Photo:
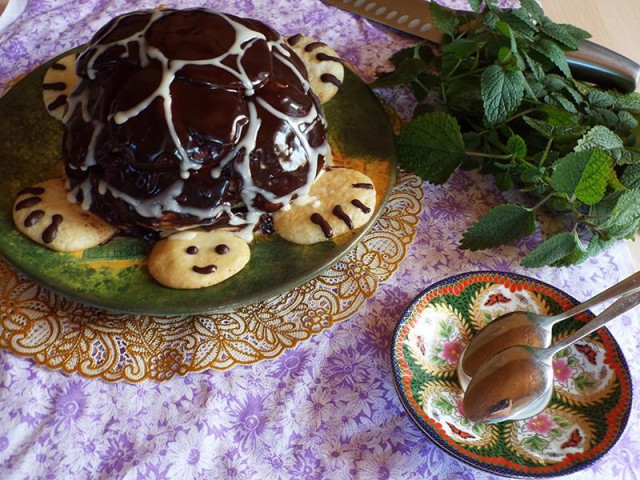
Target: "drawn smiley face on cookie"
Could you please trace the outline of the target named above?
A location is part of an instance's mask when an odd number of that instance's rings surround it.
[[[150,273],[159,283],[170,288],[185,289],[203,288],[214,285],[223,281],[242,270],[250,258],[250,249],[248,244],[241,238],[227,231],[217,230],[208,232],[191,230],[174,234],[156,243],[149,257],[148,268]]]

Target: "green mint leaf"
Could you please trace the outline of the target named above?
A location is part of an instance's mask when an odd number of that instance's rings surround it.
[[[475,13],[479,13],[481,11],[482,5],[483,4],[482,0],[468,0],[471,8]]]
[[[615,169],[612,169],[609,177],[607,181],[607,185],[611,190],[615,191],[626,190],[626,188],[624,184],[619,179]]]
[[[630,165],[625,168],[620,178],[621,183],[626,187],[630,189],[635,189],[640,188],[640,164],[633,164],[635,165]]]
[[[502,122],[508,119],[510,115],[514,113],[520,105],[524,96],[524,88],[526,81],[521,71],[509,71],[497,65],[491,65],[482,73],[481,80],[481,91],[484,108],[485,118],[490,125],[494,125]]]
[[[581,245],[575,233],[571,232],[563,232],[551,236],[531,252],[522,260],[521,265],[528,268],[538,268],[555,264],[573,253]]]
[[[573,195],[587,205],[594,205],[604,197],[609,177],[613,168],[613,160],[601,150],[595,149],[572,153],[562,158],[556,162],[556,168],[551,178],[551,184],[558,192]]]
[[[508,191],[512,189],[514,185],[513,179],[509,172],[500,172],[495,175],[495,183],[497,187],[500,191]]]
[[[610,238],[618,239],[634,237],[640,226],[640,189],[631,189],[621,194],[618,198],[617,202],[612,210],[609,218],[597,227],[597,230],[606,234]]]
[[[590,150],[598,148],[609,153],[617,159],[621,157],[624,146],[622,139],[612,131],[603,125],[597,125],[589,130],[577,143],[573,150],[576,152]]]
[[[535,79],[539,81],[543,79],[545,75],[544,69],[540,62],[534,59],[526,52],[522,52],[525,60],[529,68],[533,74]],[[533,90],[533,87],[529,80],[530,87],[531,85]],[[539,94],[535,96],[540,96]]]
[[[460,23],[460,19],[453,10],[441,6],[435,2],[430,2],[430,10],[434,26],[450,36],[454,36],[455,33]]]
[[[568,33],[578,42],[591,38],[591,34],[589,32],[582,29],[574,25],[570,24],[562,24],[563,27],[567,33]]]
[[[635,129],[639,123],[637,118],[632,114],[627,111],[623,110],[618,112],[617,113],[621,127],[631,130]]]
[[[400,62],[397,66],[395,70],[385,75],[380,77],[371,84],[371,88],[383,88],[390,87],[407,83],[411,83],[417,81],[419,75],[425,71],[425,64],[421,59],[415,58],[407,58]]]
[[[443,45],[441,50],[445,53],[449,53],[459,58],[465,58],[473,54],[477,51],[484,46],[484,42],[477,42],[477,41],[464,38],[458,38],[460,39],[455,39],[451,42]]]
[[[549,96],[545,97],[545,100],[560,107],[573,114],[577,114],[579,112],[573,102],[568,99],[563,95],[558,93],[554,93]]]
[[[541,30],[548,36],[572,50],[577,50],[579,47],[579,41],[573,36],[574,28],[567,28],[567,26],[563,24],[557,24],[544,17],[540,23]]]
[[[621,154],[619,158],[617,158],[618,164],[623,165],[634,165],[640,163],[640,151],[636,148],[626,148],[621,151]]]
[[[555,43],[547,39],[541,39],[532,45],[533,49],[541,54],[551,61],[566,77],[571,77],[571,73],[564,50]]]
[[[577,136],[581,136],[584,129],[585,128],[578,125],[559,125],[554,121],[558,118],[548,121],[540,120],[525,116],[523,119],[524,122],[543,136],[548,139],[552,137],[563,138]]]
[[[589,92],[587,97],[590,104],[593,106],[601,108],[610,108],[614,106],[615,100],[614,96],[607,92],[598,90],[594,90]]]
[[[476,79],[471,77],[465,77],[450,83],[446,88],[447,102],[446,104],[449,109],[456,114],[471,115],[476,115],[482,108],[482,100],[480,90],[480,86]]]
[[[523,38],[529,41],[533,41],[535,39],[536,27],[528,13],[521,9],[515,9],[513,10],[504,12],[501,16],[502,20],[507,23],[513,31],[517,32],[519,38]]]
[[[519,239],[532,234],[535,229],[535,216],[532,211],[524,207],[512,204],[503,204],[497,206],[492,209],[469,228],[464,234],[460,245],[462,249],[474,250],[478,250],[495,247],[513,242]]]
[[[425,180],[435,184],[443,184],[466,158],[465,148],[460,128],[455,118],[443,113],[428,113],[419,116],[407,123],[400,133],[397,139],[399,161],[402,166],[415,173]]]
[[[523,138],[518,135],[514,135],[509,138],[507,142],[507,148],[514,157],[518,159],[524,159],[527,153],[527,147],[525,142]]]
[[[633,114],[640,114],[640,93],[636,92],[625,94],[621,94],[614,92],[608,92],[614,96],[615,100],[612,108],[616,110],[623,110]]]
[[[521,11],[522,10],[528,14],[534,21],[540,22],[545,16],[544,11],[536,0],[520,0]]]

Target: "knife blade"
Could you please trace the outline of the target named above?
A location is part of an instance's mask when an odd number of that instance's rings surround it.
[[[441,42],[443,33],[434,27],[430,11],[429,0],[324,0],[324,2],[376,22],[415,36],[436,42]],[[640,64],[629,58],[593,42],[586,40],[581,43],[579,50],[567,53],[567,60],[573,76],[579,80],[596,84],[603,87],[614,88],[624,92],[636,91],[640,81]]]

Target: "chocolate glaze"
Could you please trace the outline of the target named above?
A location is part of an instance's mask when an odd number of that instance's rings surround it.
[[[332,214],[343,221],[351,231],[354,227],[352,220],[346,213],[340,205],[336,205],[332,210]]]
[[[230,249],[227,245],[223,244],[220,244],[215,247],[215,252],[220,255],[224,255],[228,253],[230,250]]]
[[[62,215],[58,214],[54,214],[52,218],[51,224],[43,231],[42,235],[42,239],[45,244],[49,244],[56,238],[60,224],[62,223],[63,219]]]
[[[67,86],[68,85],[63,82],[55,82],[51,83],[44,83],[41,87],[45,90],[64,91]]]
[[[45,212],[42,210],[35,210],[29,214],[25,219],[23,223],[25,227],[29,227],[34,225],[38,223],[42,218],[43,217]]]
[[[374,188],[373,184],[369,183],[356,183],[351,185],[355,188],[356,188],[372,190]]]
[[[316,59],[320,61],[334,61],[339,63],[344,64],[344,60],[339,57],[334,56],[326,54],[326,53],[321,52],[316,55]]]
[[[293,46],[294,45],[298,43],[302,37],[302,34],[294,34],[287,39],[288,44]]]
[[[194,246],[190,246],[186,249],[186,253],[190,255],[196,255],[199,251],[198,247]]]
[[[365,205],[359,200],[355,199],[350,202],[357,208],[360,209],[363,213],[367,214],[371,212],[371,209]]]
[[[26,194],[39,195],[43,194],[45,190],[43,189],[45,188],[37,187],[28,187],[19,191],[17,194],[18,197]]]
[[[18,202],[15,206],[15,211],[22,210],[20,209],[28,208],[41,202],[43,200],[39,197],[30,197]]]
[[[217,265],[208,265],[204,267],[194,266],[192,268],[193,271],[200,274],[210,274],[215,273],[217,269]]]
[[[304,49],[306,52],[310,52],[317,48],[327,45],[322,42],[316,41],[317,42],[312,42],[306,45]]]
[[[76,70],[80,81],[68,99],[63,144],[66,174],[74,196],[81,192],[82,205],[123,230],[156,230],[203,226],[245,225],[253,229],[265,212],[276,211],[295,197],[305,195],[329,152],[324,119],[319,101],[310,90],[303,63],[278,33],[260,22],[204,9],[133,12],[113,19],[95,35],[77,61]]]
[[[320,80],[325,83],[329,83],[332,84],[338,88],[339,90],[343,88],[343,84],[335,75],[327,73],[325,73],[320,76]]]
[[[67,95],[61,94],[52,102],[47,106],[47,110],[51,111],[66,104],[67,99]]]
[[[63,71],[67,69],[67,67],[63,64],[56,62],[52,64],[51,67],[54,70],[58,70]]]
[[[310,218],[311,222],[320,226],[326,238],[331,238],[333,235],[333,231],[329,223],[318,213],[313,213]]]

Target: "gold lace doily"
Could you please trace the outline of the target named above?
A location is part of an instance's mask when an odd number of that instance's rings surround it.
[[[226,369],[238,364],[251,364],[267,358],[273,358],[302,341],[353,315],[365,301],[375,293],[379,284],[390,278],[406,255],[407,248],[415,238],[423,193],[420,179],[412,174],[400,173],[397,184],[380,219],[368,234],[340,261],[319,276],[278,297],[220,313],[172,317],[138,316],[111,313],[71,301],[25,278],[0,258],[0,346],[22,356],[33,358],[39,364],[88,377],[98,377],[110,381],[124,380],[137,382],[147,379],[162,381],[172,377],[211,368]]]

